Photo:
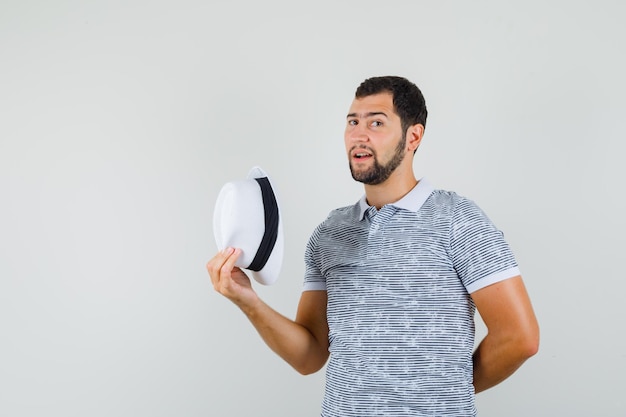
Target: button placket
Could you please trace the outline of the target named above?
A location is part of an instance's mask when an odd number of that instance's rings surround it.
[[[368,241],[367,250],[368,258],[373,257],[381,256],[381,251],[383,243],[383,239],[384,225],[396,211],[395,207],[386,205],[379,210],[372,206],[368,208],[367,213],[370,223],[368,235]]]

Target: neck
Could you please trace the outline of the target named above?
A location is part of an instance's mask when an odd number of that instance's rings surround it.
[[[397,168],[387,180],[380,184],[374,185],[367,185],[369,184],[364,185],[366,197],[368,204],[374,206],[379,209],[385,205],[393,203],[399,200],[412,190],[418,182],[416,179],[412,170],[405,172]]]

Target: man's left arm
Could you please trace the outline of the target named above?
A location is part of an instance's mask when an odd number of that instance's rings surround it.
[[[515,372],[526,360],[538,351],[539,341],[539,327],[528,295],[521,276],[517,276],[493,284],[473,292],[471,296],[487,328],[488,333],[478,346],[473,355],[473,372],[475,393],[481,392],[498,384]]]

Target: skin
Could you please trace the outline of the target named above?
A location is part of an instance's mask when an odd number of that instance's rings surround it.
[[[326,319],[326,310],[327,298],[326,291],[304,291],[301,296],[295,320],[291,320],[277,312],[261,300],[252,288],[250,279],[238,268],[233,265],[241,253],[240,249],[226,248],[208,262],[207,268],[215,290],[229,299],[243,311],[268,346],[296,370],[304,375],[314,373],[323,367],[329,357],[328,327]]]
[[[382,164],[386,164],[394,158],[398,142],[402,141],[403,133],[406,138],[404,146],[404,157],[397,167],[386,180],[380,183],[364,184],[365,192],[368,203],[380,209],[383,205],[397,201],[409,192],[417,183],[413,170],[413,153],[421,142],[424,132],[424,128],[420,123],[409,127],[406,132],[402,133],[400,117],[395,113],[391,94],[378,94],[354,100],[347,115],[347,123],[344,135],[344,141],[353,177],[370,170],[376,161]],[[372,157],[358,158],[358,154],[364,152],[372,153]]]
[[[413,156],[423,137],[425,127],[418,123],[402,131],[400,117],[395,113],[391,94],[383,93],[354,100],[348,113],[344,139],[352,176],[358,180],[369,179],[364,184],[367,201],[378,208],[402,199],[417,183],[413,170]],[[227,247],[208,262],[207,268],[215,290],[235,303],[249,319],[269,347],[300,373],[309,374],[321,370],[328,358],[328,326],[326,318],[326,291],[306,291],[301,294],[295,321],[278,313],[262,301],[253,289],[249,278],[234,264],[241,250]],[[474,370],[474,386],[477,393],[496,385],[507,378],[538,350],[539,328],[521,276],[516,276],[478,290],[470,295],[489,331],[473,354]],[[396,166],[387,176],[384,172],[386,166]]]

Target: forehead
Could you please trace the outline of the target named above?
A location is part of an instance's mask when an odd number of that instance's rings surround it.
[[[365,115],[372,113],[384,113],[389,117],[397,116],[394,110],[393,101],[393,97],[391,93],[381,93],[354,99],[347,114],[359,117],[365,117]]]

